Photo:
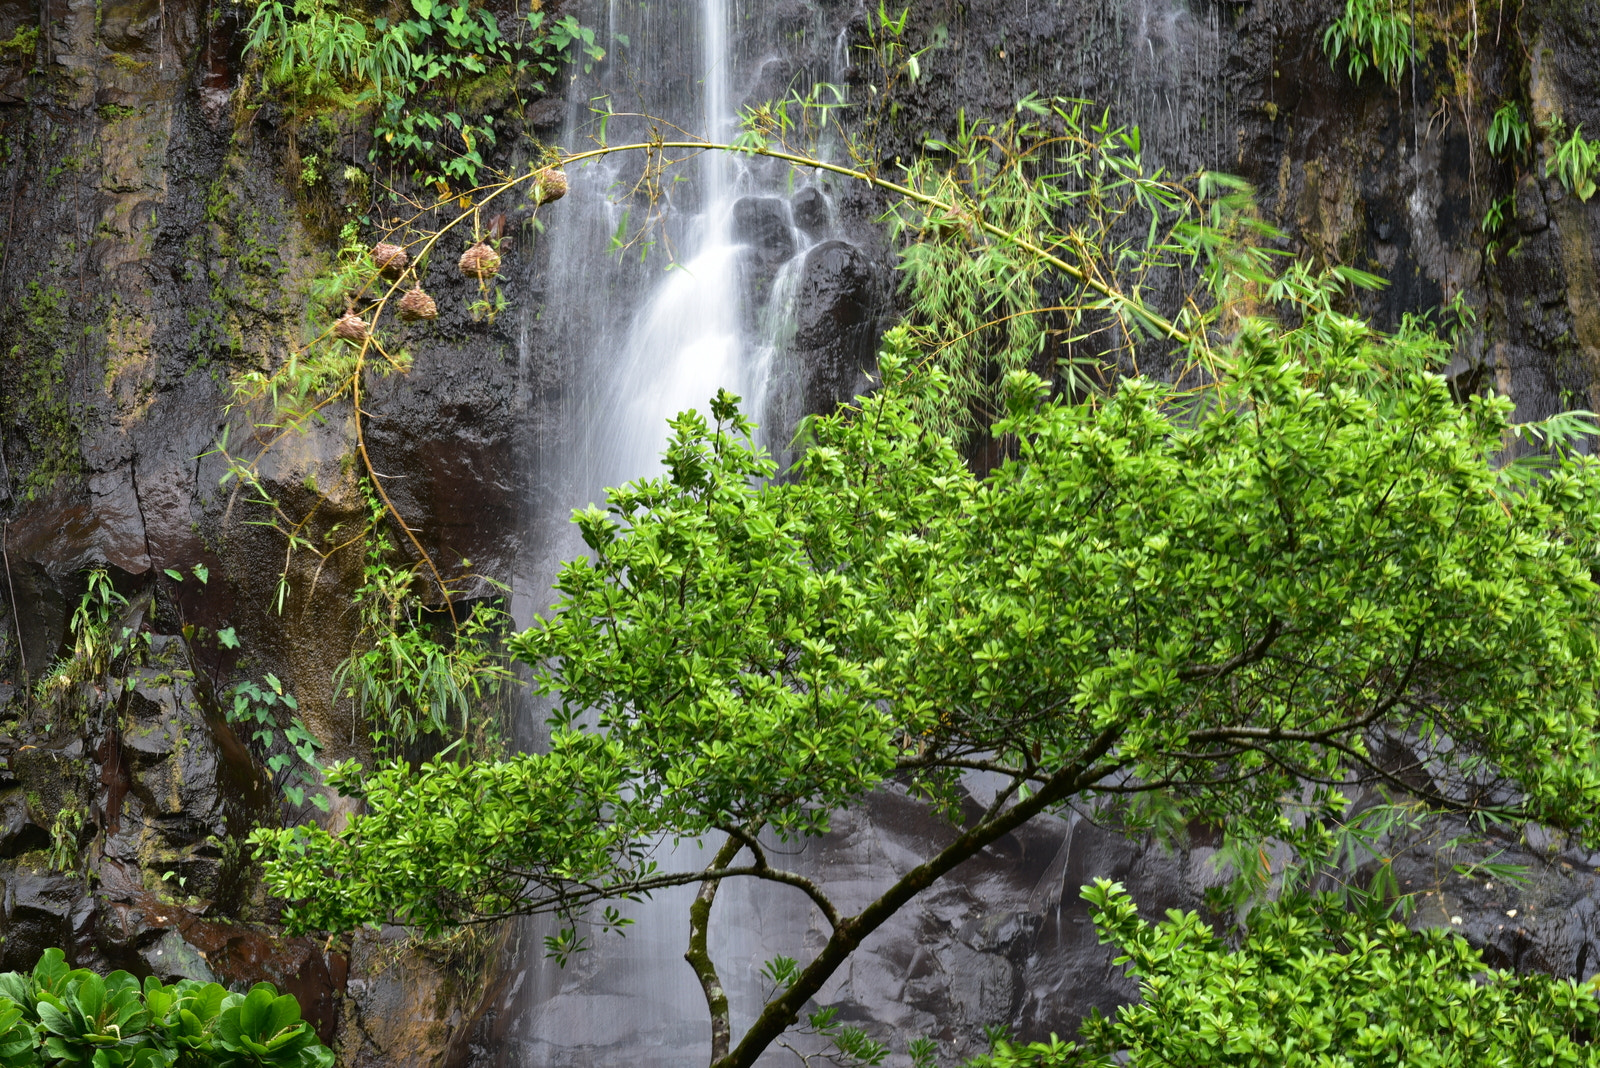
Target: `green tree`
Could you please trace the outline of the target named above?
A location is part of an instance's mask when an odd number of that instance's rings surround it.
[[[749,1065],[801,1017],[812,997],[864,939],[922,890],[1022,823],[1068,805],[1100,807],[1135,828],[1157,819],[1207,819],[1241,835],[1285,835],[1284,799],[1297,797],[1316,816],[1337,816],[1346,786],[1366,782],[1409,791],[1431,808],[1537,820],[1594,837],[1600,778],[1596,764],[1596,469],[1559,451],[1539,468],[1494,461],[1513,429],[1505,398],[1455,400],[1437,372],[1450,346],[1418,321],[1385,335],[1335,310],[1333,284],[1292,269],[1257,293],[1263,307],[1290,306],[1293,320],[1242,319],[1206,387],[1187,391],[1137,377],[1086,401],[1052,397],[1036,375],[1011,372],[995,434],[1008,459],[976,476],[951,440],[917,421],[949,379],[899,332],[889,335],[879,392],[809,425],[811,443],[792,478],[778,481],[729,394],[674,421],[665,474],[611,491],[608,507],[575,515],[593,555],[563,569],[556,613],[511,641],[555,705],[550,751],[497,761],[336,767],[329,779],[363,803],[344,828],[258,831],[271,889],[288,900],[291,926],[338,929],[385,919],[430,929],[519,913],[558,912],[576,921],[593,905],[695,883],[689,958],[706,992],[717,1068]],[[877,789],[901,790],[951,817],[952,835],[860,912],[843,914],[822,886],[778,864],[759,836],[808,837]],[[705,934],[718,885],[734,877],[783,883],[821,912],[832,936],[810,960],[795,964],[746,1033],[736,1036]],[[671,835],[711,842],[715,856],[704,870],[663,870],[651,847]],[[970,769],[998,773],[1007,784],[982,814],[962,816],[960,777]],[[575,925],[552,943],[558,955],[578,947]]]
[[[1463,938],[1441,929],[1414,931],[1392,920],[1350,911],[1336,898],[1296,894],[1254,911],[1237,948],[1191,914],[1171,910],[1163,923],[1140,921],[1132,900],[1119,884],[1100,880],[1084,889],[1102,940],[1115,943],[1131,973],[1139,976],[1141,999],[1108,1019],[1094,1015],[1083,1025],[1083,1045],[1056,1040],[1022,1046],[1000,1043],[968,1068],[1109,1068],[1120,1051],[1132,1065],[1189,1065],[1200,1068],[1366,1068],[1402,1064],[1428,1068],[1483,1068],[1600,1065],[1600,1004],[1593,985],[1537,974],[1522,976],[1490,968]]]

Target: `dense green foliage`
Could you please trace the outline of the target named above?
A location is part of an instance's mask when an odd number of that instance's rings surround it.
[[[916,358],[906,333],[891,334],[879,393],[809,425],[810,445],[792,479],[778,481],[729,395],[675,421],[665,475],[611,491],[608,508],[575,516],[594,555],[564,568],[556,613],[511,642],[555,704],[550,751],[497,761],[336,767],[329,780],[365,802],[344,828],[258,831],[269,883],[297,928],[343,928],[387,918],[431,928],[516,912],[583,913],[590,905],[671,885],[744,876],[783,882],[809,895],[834,929],[828,945],[791,980],[721,1064],[750,1064],[863,938],[914,894],[1020,822],[1067,802],[1116,812],[1125,823],[1202,818],[1247,838],[1282,833],[1284,801],[1314,783],[1313,815],[1338,814],[1337,782],[1409,786],[1427,805],[1541,820],[1595,837],[1598,601],[1592,577],[1600,474],[1582,458],[1544,458],[1544,471],[1492,461],[1510,430],[1508,400],[1479,396],[1458,404],[1437,372],[1450,347],[1419,322],[1386,336],[1333,310],[1331,285],[1291,271],[1265,295],[1297,302],[1298,324],[1244,320],[1212,385],[1192,392],[1131,378],[1108,397],[1050,398],[1041,379],[1020,371],[1005,379],[1006,414],[994,430],[1009,460],[978,477],[948,438],[917,422],[947,378]],[[861,913],[842,917],[820,886],[770,863],[755,834],[817,834],[835,810],[892,783],[955,817],[961,773],[980,767],[1010,781],[990,809]],[[661,870],[652,858],[663,835],[723,841],[708,869]],[[1383,751],[1425,756],[1429,786]],[[574,929],[552,943],[560,954],[580,944]]]
[[[103,977],[87,969],[69,969],[61,950],[49,949],[30,973],[0,973],[0,1063],[10,1068],[38,1065],[82,1066],[92,1068],[330,1068],[335,1058],[301,1016],[297,1001],[262,982],[245,993],[230,993],[218,984],[182,980],[169,986],[152,977],[142,981],[122,970]]]
[[[922,391],[941,388],[940,375],[912,373],[903,354],[885,353],[883,392],[814,426],[798,480],[774,483],[727,396],[714,404],[715,427],[692,413],[677,420],[666,476],[613,491],[609,509],[576,517],[596,558],[567,565],[558,614],[513,640],[545,691],[560,697],[551,752],[488,765],[338,769],[338,781],[368,801],[345,833],[285,830],[270,874],[303,925],[341,927],[389,914],[431,927],[532,905],[575,881],[648,881],[637,847],[660,833],[697,835],[754,822],[797,833],[825,828],[828,813],[902,771],[912,789],[950,803],[956,768],[980,764],[1011,769],[1029,788],[1115,795],[1158,789],[1199,816],[1270,829],[1297,780],[1336,781],[1349,761],[1368,765],[1371,730],[1452,741],[1435,804],[1487,804],[1587,829],[1600,788],[1595,769],[1595,472],[1575,462],[1521,486],[1488,461],[1507,429],[1508,401],[1478,398],[1459,406],[1429,365],[1442,347],[1415,327],[1390,340],[1332,312],[1293,332],[1251,323],[1241,335],[1232,372],[1212,390],[1188,395],[1135,379],[1104,401],[1040,403],[1038,379],[1012,375],[1009,417],[996,426],[1016,457],[984,479],[972,475],[948,440],[922,431],[909,414]],[[1523,800],[1490,802],[1490,771],[1510,778]]]
[[[1056,1040],[1024,1046],[1001,1045],[968,1068],[1092,1068],[1120,1063],[1111,1056],[1123,1050],[1133,1066],[1186,1065],[1198,1068],[1491,1068],[1600,1065],[1600,1004],[1592,985],[1536,974],[1521,976],[1490,968],[1464,938],[1439,929],[1411,930],[1400,923],[1352,913],[1333,900],[1297,895],[1254,912],[1239,946],[1222,939],[1193,913],[1170,912],[1161,924],[1143,922],[1122,886],[1102,880],[1084,890],[1103,941],[1113,942],[1140,983],[1140,1002],[1085,1022],[1082,1045]]]
[[[366,20],[349,14],[341,5],[323,0],[256,0],[247,47],[265,59],[267,83],[303,102],[319,101],[338,107],[360,107],[372,110],[375,137],[388,159],[406,164],[417,178],[474,187],[485,164],[483,149],[496,141],[493,115],[477,107],[458,91],[472,81],[498,76],[510,87],[540,93],[564,56],[580,48],[591,62],[604,56],[591,31],[570,15],[549,20],[536,3],[514,26],[503,29],[491,11],[465,1],[410,0],[411,18]]]

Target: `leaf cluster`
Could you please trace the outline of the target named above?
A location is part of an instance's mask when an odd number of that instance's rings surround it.
[[[785,836],[825,831],[830,812],[893,780],[956,817],[963,771],[994,770],[1011,783],[994,804],[1119,804],[1145,793],[1246,836],[1278,833],[1283,797],[1365,781],[1411,790],[1431,809],[1472,809],[1595,832],[1598,604],[1592,577],[1600,473],[1579,457],[1559,458],[1532,480],[1491,461],[1510,429],[1508,401],[1481,397],[1458,405],[1437,371],[1449,347],[1417,322],[1387,336],[1310,299],[1300,326],[1246,321],[1219,382],[1197,393],[1131,378],[1107,398],[1048,398],[1045,382],[1021,371],[1005,379],[1007,415],[995,425],[1013,457],[981,478],[919,416],[949,380],[923,363],[906,331],[891,334],[880,393],[808,426],[812,443],[791,479],[777,482],[730,395],[675,420],[665,475],[612,490],[607,507],[574,515],[593,556],[563,569],[555,612],[510,643],[555,703],[551,751],[494,762],[339,769],[337,783],[366,802],[342,833],[310,828],[263,833],[269,882],[304,927],[340,927],[388,916],[431,928],[486,915],[570,908],[699,878],[656,870],[653,851],[662,838],[768,827]]]
[[[1021,1047],[1003,1043],[967,1068],[1085,1068],[1121,1063],[1194,1065],[1200,1068],[1371,1068],[1402,1063],[1427,1068],[1499,1068],[1505,1064],[1584,1067],[1600,1063],[1600,1004],[1593,985],[1536,973],[1523,975],[1490,968],[1464,938],[1442,929],[1413,930],[1393,920],[1374,924],[1329,899],[1299,893],[1253,911],[1239,944],[1219,936],[1195,914],[1172,911],[1157,925],[1143,921],[1122,885],[1100,879],[1083,889],[1102,941],[1112,943],[1124,954],[1116,960],[1140,979],[1140,999],[1108,1019],[1095,1014],[1082,1026],[1083,1045],[1053,1041]]]
[[[1375,69],[1390,86],[1397,86],[1414,54],[1412,20],[1409,12],[1398,0],[1346,0],[1344,13],[1326,29],[1323,41],[1324,50],[1333,62],[1345,57],[1349,76],[1358,82],[1367,70]]]
[[[33,697],[37,706],[62,712],[71,693],[79,684],[105,675],[117,661],[135,651],[138,628],[125,618],[129,605],[128,599],[116,590],[107,571],[103,567],[85,571],[86,588],[68,624],[73,641],[72,650],[41,673],[34,687]]]
[[[153,976],[142,981],[120,970],[103,977],[86,969],[70,969],[61,950],[47,949],[31,973],[0,973],[0,1063],[10,1068],[26,1068],[44,1064],[88,1068],[329,1068],[335,1058],[301,1016],[297,1001],[263,982],[246,993],[229,993],[220,984],[184,980],[166,986]]]
[[[231,691],[232,703],[225,709],[229,723],[254,728],[249,736],[253,746],[263,758],[266,769],[291,804],[298,808],[309,799],[321,812],[329,811],[328,799],[317,790],[322,770],[317,755],[321,745],[297,715],[298,701],[273,673],[264,676],[265,686],[249,679],[236,684]],[[287,716],[287,725],[279,724],[280,716]]]
[[[1546,172],[1582,201],[1586,201],[1595,195],[1600,179],[1600,140],[1590,141],[1582,137],[1582,125],[1578,124],[1566,138],[1561,137],[1559,127],[1553,132]]]
[[[565,56],[581,51],[588,65],[605,58],[591,31],[569,14],[549,21],[537,5],[512,28],[504,30],[493,13],[466,0],[410,0],[411,18],[364,21],[327,0],[257,0],[248,28],[247,50],[265,56],[267,82],[302,99],[322,98],[341,106],[371,107],[375,115],[374,136],[391,159],[410,165],[418,180],[475,186],[485,163],[482,147],[495,144],[494,115],[430,102],[442,89],[499,72],[515,87],[527,79],[527,88],[540,93]]]
[[[1136,371],[1138,342],[1171,335],[1171,325],[1149,320],[1143,308],[1161,294],[1171,269],[1199,267],[1205,253],[1197,231],[1207,222],[1203,201],[1190,186],[1145,167],[1138,128],[1115,127],[1105,112],[1095,115],[1082,100],[1042,100],[1033,95],[1019,103],[1016,116],[1004,122],[968,122],[963,114],[951,138],[927,140],[924,153],[906,168],[905,186],[943,206],[931,210],[925,200],[900,198],[887,215],[892,234],[905,242],[899,261],[912,310],[909,322],[923,348],[948,374],[949,388],[927,417],[937,429],[985,428],[998,416],[992,384],[1009,372],[1028,369],[1057,370],[1062,388],[1077,393],[1101,389],[1117,363]],[[1050,261],[1052,256],[1086,268],[1076,276],[1065,275]]]

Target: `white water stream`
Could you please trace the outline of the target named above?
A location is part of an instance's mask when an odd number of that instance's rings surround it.
[[[569,520],[572,509],[603,500],[603,488],[658,473],[670,417],[729,388],[759,423],[790,421],[815,401],[790,345],[812,258],[842,237],[835,207],[802,228],[791,175],[754,169],[747,160],[706,152],[667,173],[659,206],[633,193],[643,160],[609,156],[569,172],[569,196],[547,212],[521,326],[520,370],[530,414],[527,558],[513,590],[513,614],[521,627],[547,609],[559,563],[585,552]],[[574,75],[558,143],[571,152],[590,147],[605,108],[610,143],[648,139],[654,130],[729,139],[740,103],[783,95],[809,78],[842,83],[851,58],[849,23],[862,4],[789,0],[578,0],[567,7],[597,30],[610,55],[591,75]],[[544,957],[539,939],[553,927],[537,919],[521,927],[507,987],[496,995],[488,1058],[502,1068],[689,1068],[706,1063],[710,1031],[704,998],[684,957],[690,887],[629,909],[636,922],[625,938],[598,936],[595,948],[560,969]],[[944,897],[928,893],[878,948],[866,947],[824,992],[824,1000],[874,1004],[862,1021],[899,1035],[975,1033],[1011,1010],[1012,965],[949,939],[985,899],[957,886]],[[1042,5],[1093,8],[1090,35],[1078,44],[1039,42],[1064,91],[1094,93],[1107,86],[1138,106],[1120,116],[1158,127],[1168,145],[1183,137],[1225,147],[1229,126],[1208,102],[1194,115],[1183,99],[1177,55],[1204,69],[1216,34],[1196,34],[1184,15],[1189,0],[1041,0]],[[715,906],[711,950],[733,1002],[735,1036],[749,1023],[765,992],[760,964],[780,952],[804,960],[823,940],[812,909],[794,891],[736,883],[722,888]],[[1051,838],[1049,869],[1019,893],[1015,908],[1043,916],[1057,966],[1030,957],[1020,1018],[1054,1017],[1053,998],[1077,980],[1061,939],[1081,933],[1062,914],[1071,846]],[[926,835],[920,824],[882,832],[884,813],[852,822],[825,875],[846,900],[869,893],[906,855],[895,834]],[[662,215],[647,240],[610,254],[614,235],[637,236],[641,219],[658,206]],[[664,866],[701,866],[708,856],[687,845],[661,859]],[[542,710],[531,708],[519,742],[539,746]],[[782,444],[791,426],[767,426],[767,445]],[[1111,40],[1132,45],[1122,57],[1103,51]],[[988,48],[976,31],[962,47]],[[781,1051],[762,1063],[796,1063]]]
[[[536,450],[532,534],[536,554],[518,588],[513,609],[521,623],[544,607],[559,563],[584,551],[568,523],[572,507],[603,500],[603,488],[658,473],[671,417],[692,407],[706,414],[709,400],[723,387],[745,397],[745,410],[759,420],[785,308],[776,306],[794,285],[775,284],[760,308],[748,308],[743,246],[734,239],[734,203],[759,186],[755,178],[723,153],[703,153],[667,177],[662,229],[646,236],[657,243],[641,257],[635,247],[604,257],[614,235],[637,226],[642,204],[628,195],[642,159],[606,158],[569,174],[571,189],[544,238],[552,280],[543,324],[525,323],[524,338],[541,335],[566,357],[545,372],[556,381],[546,449]],[[684,957],[691,886],[624,909],[636,922],[625,937],[602,936],[563,970],[541,957],[539,940],[552,926],[537,920],[525,925],[517,958],[516,994],[505,1002],[512,1020],[496,1060],[532,1068],[625,1063],[634,1068],[679,1068],[707,1061],[709,1026],[704,998]],[[609,37],[628,36],[616,69],[597,76],[595,94],[611,93],[614,110],[639,110],[715,140],[726,140],[734,126],[729,0],[698,0],[698,4],[606,5]],[[718,900],[713,951],[744,1027],[758,1005],[760,963],[777,952],[800,950],[805,909],[765,909],[777,929],[766,929],[751,887],[725,887]],[[595,127],[585,94],[574,91],[561,144],[580,149]],[[709,858],[692,845],[662,847],[663,868],[698,868]],[[628,138],[638,124],[622,117],[607,124],[609,140]],[[538,381],[537,359],[525,340],[524,374]],[[790,226],[792,247],[803,250],[811,241]],[[693,65],[699,76],[686,80],[683,68]]]

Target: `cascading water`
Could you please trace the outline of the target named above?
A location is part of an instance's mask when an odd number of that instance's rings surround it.
[[[655,198],[637,193],[642,160],[606,156],[570,173],[571,190],[538,238],[523,308],[521,366],[529,417],[527,556],[512,603],[520,625],[544,609],[560,562],[585,551],[569,520],[572,509],[602,499],[604,487],[657,473],[670,417],[729,387],[766,429],[766,445],[780,455],[796,420],[861,389],[885,303],[881,239],[846,224],[842,191],[716,153],[705,153],[668,171]],[[1063,908],[1089,873],[1085,850],[1105,847],[1095,831],[1046,823],[1019,837],[1018,856],[969,864],[961,881],[932,890],[865,945],[818,997],[885,1038],[932,1034],[971,1053],[985,1024],[1006,1023],[1039,1033],[1062,1028],[1063,1004],[1105,1003],[1108,978],[1076,974],[1085,964],[1102,971],[1104,953]],[[849,1],[707,0],[680,4],[590,0],[567,7],[602,34],[611,56],[591,74],[573,78],[557,142],[570,152],[589,147],[603,120],[610,143],[647,139],[656,131],[729,139],[737,109],[819,81],[846,82],[865,8]],[[562,970],[543,957],[540,920],[522,926],[486,1039],[497,1065],[542,1068],[628,1063],[641,1068],[685,1068],[706,1062],[710,1034],[703,997],[686,962],[688,887],[635,906],[626,938],[604,936]],[[1184,66],[1206,79],[1219,28],[1215,11],[1199,23],[1188,11],[1197,0],[1083,0],[1081,13],[1052,16],[1085,32],[999,44],[1038,72],[1044,92],[1096,96],[1121,107],[1117,119],[1143,123],[1173,164],[1224,152],[1224,105],[1185,97]],[[823,937],[817,918],[795,892],[735,882],[718,893],[710,947],[732,999],[737,1035],[759,1009],[761,963],[779,953],[804,959]],[[945,832],[886,795],[867,812],[841,815],[825,847],[787,860],[830,886],[846,907],[863,903],[913,851]],[[995,50],[991,30],[940,29],[959,61]],[[519,742],[539,746],[541,713],[530,709]],[[704,864],[705,856],[686,846],[668,861],[678,868]],[[869,202],[855,204],[853,219],[871,218]]]
[[[582,218],[556,212],[540,244],[546,304],[542,318],[523,321],[523,370],[542,433],[533,454],[532,553],[513,605],[522,622],[543,607],[560,562],[584,551],[567,522],[572,508],[603,499],[604,488],[658,472],[671,417],[692,407],[704,412],[721,387],[744,396],[746,412],[762,419],[782,339],[791,335],[792,302],[808,249],[827,236],[812,193],[808,230],[794,226],[780,188],[762,196],[762,178],[722,153],[708,152],[670,174],[657,202],[629,194],[642,160],[607,157],[571,174],[567,206],[582,205]],[[692,887],[659,895],[627,911],[636,922],[625,939],[605,938],[562,970],[541,958],[539,920],[522,930],[497,1060],[528,1066],[590,1065],[625,1056],[633,1065],[675,1067],[705,1061],[710,1041],[704,999],[683,959]],[[587,106],[601,96],[618,112],[626,101],[650,118],[611,117],[606,135],[614,142],[661,121],[713,140],[727,141],[736,119],[731,87],[741,57],[728,43],[733,20],[747,29],[761,21],[728,0],[704,0],[692,5],[606,6],[603,19],[616,57],[585,89],[572,89],[561,144],[581,148],[597,124]],[[750,888],[729,886],[718,900],[718,928],[712,946],[744,1024],[757,1008],[759,962],[779,952],[799,952],[806,922],[802,909],[759,908]],[[705,864],[693,847],[663,848],[662,865],[689,867]],[[657,225],[640,233],[637,219],[654,211]],[[529,723],[521,742],[538,746],[538,728]],[[639,243],[605,257],[617,237]],[[544,361],[532,354],[541,341],[547,347]]]

